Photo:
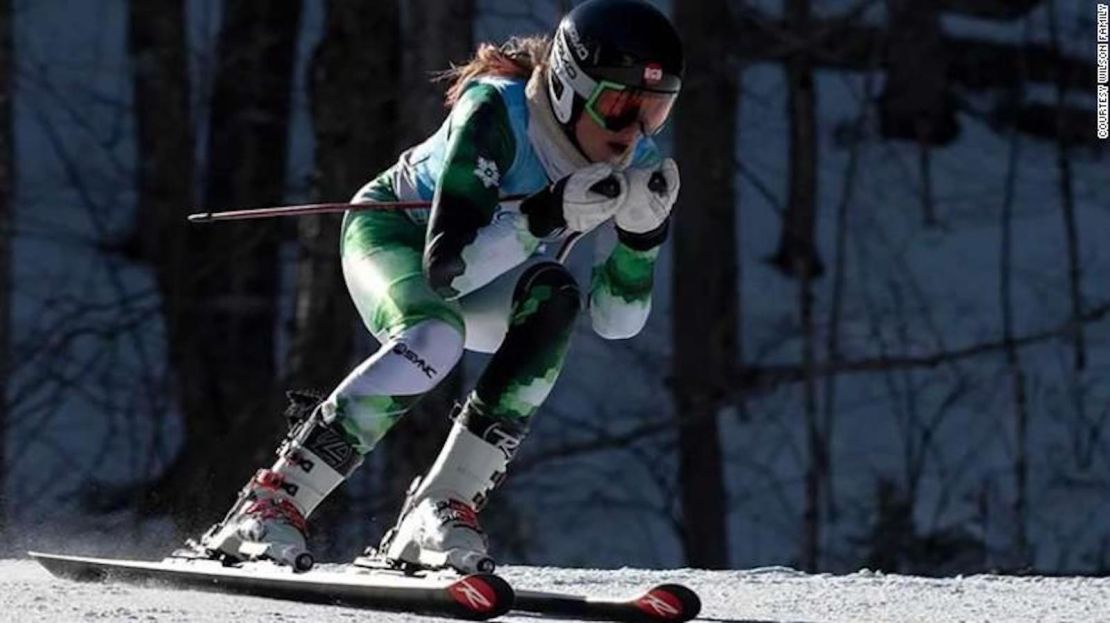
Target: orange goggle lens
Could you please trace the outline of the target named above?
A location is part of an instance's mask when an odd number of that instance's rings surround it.
[[[637,122],[642,126],[644,134],[653,134],[659,131],[666,121],[677,97],[677,93],[668,93],[631,88],[605,83],[600,83],[585,107],[598,124],[607,130],[615,132],[620,131]]]

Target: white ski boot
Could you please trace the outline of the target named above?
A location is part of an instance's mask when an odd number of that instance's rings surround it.
[[[241,492],[238,499],[224,519],[209,530],[196,546],[208,555],[238,561],[268,559],[301,572],[310,570],[316,561],[306,546],[306,519],[324,498],[361,464],[362,458],[334,424],[334,410],[327,408],[327,403],[309,404],[310,414],[304,417],[305,400],[315,400],[310,395],[289,393],[294,403],[287,412],[294,426],[277,453],[280,459],[269,469],[259,470]],[[294,413],[299,406],[302,410],[299,416]]]
[[[462,573],[492,573],[497,565],[488,552],[488,540],[478,521],[478,513],[485,504],[489,494],[504,478],[507,467],[525,433],[525,428],[494,420],[480,413],[469,404],[456,412],[455,422],[442,450],[426,477],[414,481],[397,523],[383,538],[376,555],[388,565],[401,568],[454,569]]]

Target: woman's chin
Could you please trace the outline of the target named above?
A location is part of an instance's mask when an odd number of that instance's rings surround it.
[[[611,150],[606,150],[602,156],[597,158],[590,158],[591,162],[604,162],[615,165],[619,165],[624,163],[627,153],[627,151],[615,152]]]
[[[625,161],[631,148],[630,146],[625,146],[620,149],[616,149],[608,145],[604,145],[588,150],[583,150],[584,154],[591,163],[605,162],[611,164],[621,164]]]

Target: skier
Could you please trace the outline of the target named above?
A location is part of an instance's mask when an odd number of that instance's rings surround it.
[[[447,93],[448,117],[434,135],[401,154],[397,163],[359,190],[351,203],[430,199],[431,209],[403,212],[365,210],[345,214],[341,237],[342,266],[349,292],[366,326],[382,345],[291,430],[271,468],[257,471],[225,518],[200,539],[202,553],[233,561],[268,558],[303,572],[314,564],[305,542],[306,518],[360,463],[392,426],[422,395],[435,387],[459,361],[465,349],[494,354],[463,406],[456,408],[452,429],[432,468],[411,488],[398,522],[385,536],[377,552],[391,565],[454,569],[466,573],[494,569],[477,515],[504,476],[533,416],[549,393],[561,369],[583,296],[571,272],[544,252],[610,222],[615,235],[602,240],[586,298],[593,329],[607,339],[629,338],[641,331],[650,309],[654,264],[667,233],[670,212],[680,187],[675,161],[661,157],[651,137],[663,126],[680,89],[684,63],[679,37],[666,16],[642,0],[590,0],[569,11],[551,37],[514,38],[499,47],[484,43],[470,62],[447,73],[454,80]],[[500,196],[528,194],[522,202],[499,203]]]

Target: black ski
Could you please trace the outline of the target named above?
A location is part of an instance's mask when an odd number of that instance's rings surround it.
[[[701,607],[700,599],[695,592],[684,586],[676,584],[664,584],[654,587],[641,595],[627,599],[606,599],[586,596],[552,592],[515,589],[515,600],[513,610],[545,615],[570,616],[582,619],[650,623],[679,622],[691,620],[699,614]]]
[[[55,576],[82,581],[117,581],[131,583],[160,583],[171,586],[365,608],[445,615],[474,620],[490,619],[507,613],[515,600],[513,590],[502,578],[489,574],[477,574],[465,576],[430,576],[414,577],[387,571],[348,571],[334,572],[319,570],[296,574],[289,569],[266,563],[251,563],[240,566],[227,566],[216,560],[171,557],[159,562],[67,556],[30,552],[31,556]]]

